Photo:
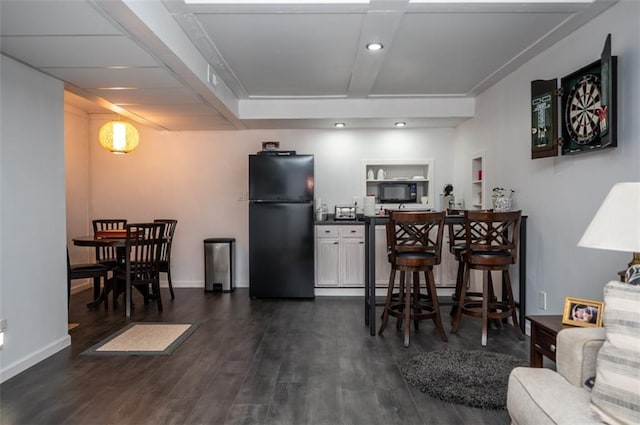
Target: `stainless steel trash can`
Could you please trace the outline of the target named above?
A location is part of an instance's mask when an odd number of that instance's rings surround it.
[[[232,292],[235,288],[234,276],[235,256],[235,238],[210,238],[204,240],[205,270],[205,292]]]

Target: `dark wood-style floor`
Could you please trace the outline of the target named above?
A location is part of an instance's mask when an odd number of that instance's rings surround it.
[[[159,314],[154,303],[146,309],[138,298],[132,321],[201,322],[201,327],[170,356],[146,357],[92,357],[79,354],[126,325],[123,309],[88,311],[85,306],[91,295],[90,290],[73,296],[69,320],[81,324],[70,332],[73,345],[0,385],[1,424],[296,424],[363,424],[506,424],[510,422],[506,411],[482,410],[438,401],[406,384],[400,374],[400,365],[417,353],[448,348],[480,349],[480,319],[464,317],[459,334],[449,334],[449,343],[441,341],[431,321],[422,322],[418,333],[412,333],[410,349],[403,348],[401,335],[391,321],[383,337],[372,337],[365,326],[362,298],[323,297],[310,301],[276,300],[250,300],[246,289],[239,289],[231,294],[206,294],[200,289],[176,289],[176,298],[172,302],[167,291],[163,292],[165,311]],[[528,359],[529,341],[517,341],[511,327],[490,330],[487,349]],[[445,313],[446,330],[450,329],[447,309]]]

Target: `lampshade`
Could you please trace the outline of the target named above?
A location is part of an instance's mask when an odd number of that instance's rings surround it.
[[[630,252],[640,252],[640,182],[616,183],[607,196],[579,242],[578,246],[610,250]]]
[[[106,149],[115,154],[125,154],[134,150],[139,145],[139,134],[136,128],[130,123],[118,120],[112,120],[102,126],[99,132],[99,140],[101,145]]]

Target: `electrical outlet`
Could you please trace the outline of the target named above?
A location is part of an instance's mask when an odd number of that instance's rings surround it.
[[[546,292],[542,291],[539,291],[538,294],[538,308],[542,310],[547,310],[547,296]]]

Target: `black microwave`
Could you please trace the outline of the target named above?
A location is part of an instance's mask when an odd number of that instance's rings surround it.
[[[417,184],[408,182],[388,182],[378,184],[378,198],[380,203],[413,203],[417,202]]]

